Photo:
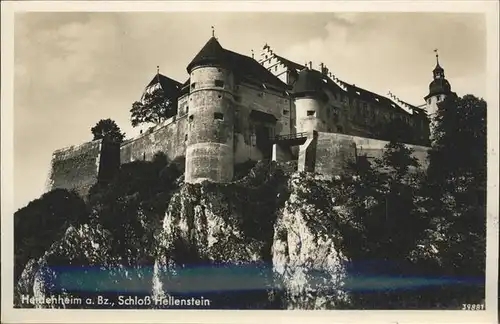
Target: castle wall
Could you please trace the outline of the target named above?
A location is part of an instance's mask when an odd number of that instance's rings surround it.
[[[52,158],[48,189],[52,190],[57,188],[70,190],[74,189],[84,197],[92,185],[96,183],[98,177],[101,154],[102,140],[97,140],[79,145],[73,146],[54,151]]]
[[[252,85],[243,83],[235,86],[235,126],[234,130],[235,134],[235,141],[234,146],[235,154],[234,158],[236,163],[241,163],[249,160],[261,160],[264,156],[262,151],[257,146],[256,124],[261,123],[260,121],[252,120],[250,113],[254,110],[270,114],[276,118],[276,124],[269,122],[261,122],[266,124],[273,129],[268,137],[283,134],[289,134],[291,130],[292,103],[290,99],[284,95],[267,89],[261,89]]]
[[[249,121],[249,115],[252,110],[260,111],[272,115],[277,119],[277,123],[275,133],[277,135],[290,133],[291,115],[291,99],[283,94],[279,94],[271,90],[263,89],[259,89],[255,86],[244,84],[240,84],[235,89],[235,93],[236,101],[240,110],[240,121]]]
[[[157,127],[151,132],[147,132],[135,138],[130,140],[122,145],[120,151],[120,158],[121,164],[123,164],[139,160],[150,160],[153,158],[154,154],[160,151],[166,154],[171,161],[180,156],[184,156],[186,147],[185,142],[187,131],[187,119],[185,114],[184,116],[179,118],[175,116],[167,120],[161,125]]]
[[[380,140],[355,136],[340,134],[319,132],[317,141],[315,172],[331,175],[339,174],[346,165],[346,161],[354,159],[356,155],[361,156],[366,155],[368,159],[378,158],[382,157],[384,147],[390,142]],[[428,166],[427,156],[428,148],[426,147],[414,145],[406,145],[414,150],[413,156],[418,160],[422,168],[426,169]]]

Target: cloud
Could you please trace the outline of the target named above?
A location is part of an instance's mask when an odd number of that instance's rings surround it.
[[[324,26],[324,35],[301,42],[294,43],[283,50],[283,55],[295,60],[300,63],[311,61],[317,69],[320,62],[325,63],[336,76],[346,81],[384,94],[390,89],[420,87],[422,93],[410,95],[410,99],[418,103],[425,94],[425,87],[431,80],[435,60],[433,50],[438,47],[442,63],[451,78],[477,78],[485,69],[484,53],[486,49],[484,17],[478,14],[396,13],[351,13],[338,15]]]
[[[443,66],[452,85],[459,93],[471,92],[480,96],[485,72],[485,20],[479,15],[466,14],[420,13],[268,13],[120,13],[116,12],[48,13],[34,13],[16,14],[15,21],[14,139],[15,151],[15,204],[19,207],[40,195],[43,191],[53,149],[80,143],[91,139],[90,129],[100,118],[113,118],[128,135],[138,133],[130,124],[129,108],[153,76],[158,64],[162,73],[183,83],[187,78],[186,66],[211,35],[211,26],[215,26],[217,36],[224,47],[249,56],[252,49],[257,54],[266,42],[279,54],[300,63],[311,60],[316,67],[321,62],[325,63],[333,73],[349,82],[382,94],[390,90],[405,100],[418,104],[426,94],[435,62],[433,48],[439,48]]]

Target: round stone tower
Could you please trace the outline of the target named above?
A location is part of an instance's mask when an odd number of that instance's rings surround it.
[[[296,133],[316,131],[322,132],[327,130],[325,105],[328,100],[328,98],[323,90],[324,85],[323,80],[324,76],[318,71],[307,68],[299,73],[293,88],[293,96],[295,101],[296,115]]]
[[[218,42],[216,38],[212,37],[186,68],[190,76],[190,85],[188,117],[188,132],[186,140],[186,157],[185,182],[194,183],[206,180],[216,182],[227,182],[232,181],[234,165],[233,132],[234,124],[233,93],[234,81],[233,74],[228,64],[225,51]]]

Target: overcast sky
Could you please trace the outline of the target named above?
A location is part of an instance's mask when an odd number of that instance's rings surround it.
[[[132,129],[129,120],[131,104],[140,98],[143,89],[155,74],[157,64],[161,73],[182,82],[187,79],[186,66],[211,36],[211,25],[215,26],[217,37],[223,47],[250,56],[252,48],[257,55],[266,41],[277,54],[300,63],[311,61],[316,68],[321,61],[339,78],[363,88],[385,95],[389,90],[404,100],[416,105],[423,103],[435,64],[434,48],[439,49],[441,63],[454,91],[460,95],[471,93],[481,97],[485,96],[486,51],[485,22],[482,14],[408,13],[362,13],[356,14],[310,13],[42,13],[16,14],[15,25],[14,161],[15,209],[20,208],[43,193],[49,171],[51,155],[55,149],[92,140],[90,129],[101,118],[113,118],[129,137],[139,131]]]

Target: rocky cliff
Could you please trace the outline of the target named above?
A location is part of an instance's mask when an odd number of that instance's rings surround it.
[[[16,250],[16,280],[15,299],[16,307],[69,308],[192,308],[193,305],[175,305],[163,302],[177,298],[209,300],[203,307],[222,309],[309,309],[386,308],[388,303],[376,303],[381,294],[359,296],[360,280],[352,266],[364,250],[359,222],[353,221],[354,182],[335,179],[325,179],[314,174],[291,172],[289,167],[273,162],[260,162],[235,174],[241,174],[234,182],[227,184],[202,183],[198,184],[183,184],[182,163],[168,162],[165,157],[158,156],[151,162],[136,162],[124,165],[114,182],[92,188],[85,202],[72,193],[61,190],[46,195],[17,213]],[[388,292],[382,283],[386,300],[397,300],[398,307],[406,307],[420,297],[409,297],[401,302],[401,294]],[[35,232],[27,231],[34,216],[38,219],[58,220],[41,222]],[[54,296],[66,298],[64,302],[46,301]],[[365,280],[364,287],[372,285],[377,279]],[[368,209],[370,199],[365,197],[363,204]],[[66,206],[59,210],[54,206],[60,206],[63,200]]]

